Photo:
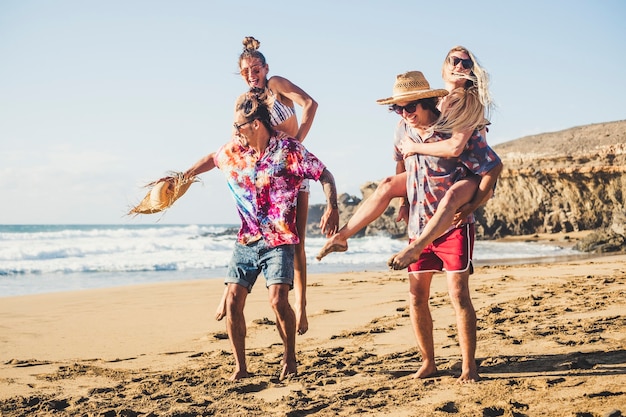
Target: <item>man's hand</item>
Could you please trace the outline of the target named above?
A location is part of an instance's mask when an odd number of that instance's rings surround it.
[[[456,227],[460,227],[464,221],[476,208],[471,203],[467,203],[463,205],[462,205],[455,214],[453,221],[453,223]]]
[[[338,229],[339,219],[339,212],[337,207],[327,206],[327,208],[323,214],[320,221],[319,225],[322,232],[327,238],[331,236],[336,233]]]
[[[398,222],[404,221],[407,225],[408,224],[409,212],[409,206],[406,204],[402,204],[398,209],[398,214],[395,221]]]

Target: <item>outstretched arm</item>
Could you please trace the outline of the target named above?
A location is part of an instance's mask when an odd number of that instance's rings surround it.
[[[337,192],[334,178],[330,171],[325,168],[320,177],[319,180],[322,185],[324,193],[326,197],[327,205],[326,210],[322,216],[320,222],[320,226],[322,233],[329,237],[335,233],[338,229],[339,217],[337,198]]]
[[[199,160],[190,168],[183,173],[186,178],[198,175],[211,170],[216,167],[214,160],[215,152],[212,152]]]

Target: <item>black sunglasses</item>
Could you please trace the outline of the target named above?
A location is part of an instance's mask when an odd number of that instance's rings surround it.
[[[454,56],[449,56],[449,62],[452,66],[456,66],[460,63],[461,63],[463,68],[465,69],[469,69],[473,68],[473,62],[470,58],[466,59],[464,59]]]
[[[418,104],[419,104],[419,101],[415,101],[404,106],[399,106],[401,105],[394,104],[389,107],[389,110],[401,115],[402,115],[404,110],[406,113],[411,114],[415,112]]]
[[[254,119],[240,124],[234,123],[233,122],[233,126],[236,130],[238,133],[240,130],[240,128],[248,124],[253,122],[253,121],[257,119]]]

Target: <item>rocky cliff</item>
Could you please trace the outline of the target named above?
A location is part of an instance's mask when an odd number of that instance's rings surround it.
[[[562,131],[530,136],[494,146],[495,150],[503,160],[504,168],[498,183],[495,196],[483,207],[477,210],[477,238],[490,239],[514,235],[592,230],[597,231],[587,239],[579,242],[579,249],[590,251],[611,251],[626,248],[626,210],[625,206],[626,188],[626,120],[576,127]],[[400,237],[405,235],[405,224],[395,223],[397,203],[393,202],[383,216],[361,231],[360,235],[367,235],[384,233]],[[376,187],[377,182],[368,182],[361,187],[362,199],[345,194],[340,196],[341,225],[345,223],[362,200],[366,199]],[[309,233],[320,233],[316,227],[324,206],[312,206],[309,215]]]

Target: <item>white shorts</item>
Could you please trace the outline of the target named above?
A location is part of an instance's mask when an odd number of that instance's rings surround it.
[[[301,184],[300,189],[299,187],[299,192],[304,192],[309,193],[310,191],[310,180],[308,179],[304,179]]]

